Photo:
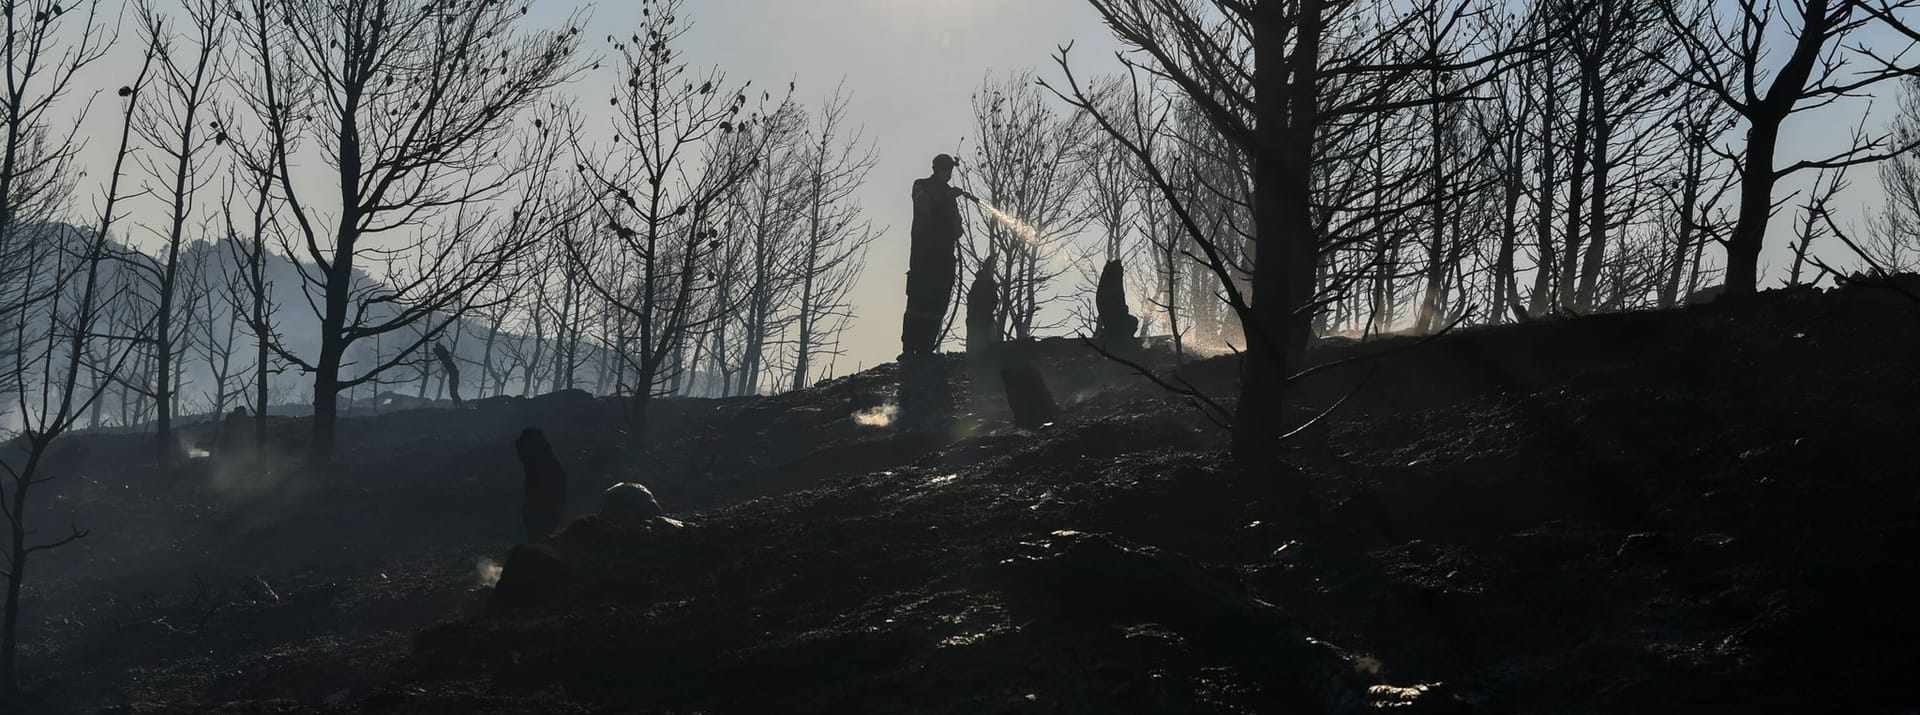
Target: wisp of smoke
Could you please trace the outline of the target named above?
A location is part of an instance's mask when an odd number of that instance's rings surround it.
[[[872,427],[886,427],[890,425],[898,410],[897,405],[889,403],[853,413],[852,417],[857,425]]]
[[[496,586],[502,574],[503,566],[491,559],[483,557],[477,563],[476,575],[479,586],[485,588],[491,588]]]
[[[201,444],[193,440],[188,430],[183,429],[174,431],[174,442],[177,452],[183,454],[190,459],[199,459],[211,456],[211,452]]]
[[[256,498],[273,493],[278,487],[287,470],[272,466],[292,464],[295,459],[272,450],[263,461],[251,455],[244,455],[225,458],[214,456],[208,483],[216,493],[224,498],[242,500]],[[193,456],[207,456],[201,451]]]

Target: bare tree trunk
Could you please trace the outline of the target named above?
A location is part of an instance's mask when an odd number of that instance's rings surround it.
[[[574,291],[563,286],[560,307],[555,320],[555,334],[554,361],[550,391],[557,392],[572,387],[572,365],[574,361],[574,347],[577,343],[578,335],[577,296]]]
[[[1561,263],[1557,281],[1555,310],[1572,307],[1575,303],[1582,239],[1585,234],[1584,210],[1586,203],[1585,183],[1587,176],[1587,166],[1592,158],[1591,147],[1592,132],[1591,109],[1593,86],[1583,79],[1580,83],[1579,100],[1572,129],[1571,167],[1568,176],[1568,190],[1566,226],[1566,250],[1560,253]]]
[[[1659,305],[1663,308],[1675,307],[1682,274],[1686,272],[1687,260],[1695,231],[1695,208],[1699,199],[1700,183],[1700,173],[1703,169],[1703,143],[1695,143],[1689,140],[1684,159],[1681,186],[1682,193],[1678,227],[1671,257],[1671,265],[1659,295]]]
[[[1455,152],[1446,141],[1448,133],[1443,116],[1444,106],[1436,103],[1428,107],[1427,137],[1429,148],[1429,184],[1431,205],[1424,289],[1416,318],[1416,330],[1423,332],[1434,330],[1440,320],[1443,281],[1447,270],[1443,255],[1446,245],[1447,210],[1450,202],[1447,157]],[[1428,97],[1442,97],[1441,70],[1426,72]],[[1437,36],[1438,27],[1429,24],[1428,48],[1437,49],[1441,38]],[[1430,17],[1429,22],[1438,22],[1438,17]]]
[[[1552,225],[1556,183],[1555,122],[1558,100],[1558,84],[1552,81],[1551,68],[1540,70],[1548,80],[1541,92],[1544,104],[1541,112],[1540,153],[1537,170],[1539,175],[1535,217],[1534,240],[1538,254],[1533,284],[1528,306],[1529,317],[1538,317],[1551,310],[1551,278],[1558,272],[1556,247],[1553,240]]]
[[[1607,207],[1609,188],[1611,125],[1607,117],[1606,92],[1603,87],[1595,91],[1592,147],[1593,159],[1593,186],[1590,197],[1591,205],[1588,218],[1590,235],[1582,258],[1577,304],[1583,311],[1592,309],[1596,295],[1599,277],[1607,243],[1608,214]]]
[[[320,350],[314,374],[312,430],[308,457],[316,464],[324,464],[330,461],[334,453],[337,425],[338,394],[341,388],[340,369],[346,346],[344,332],[351,281],[353,237],[345,236],[338,239],[347,250],[335,252],[334,270],[329,272],[327,284],[340,286],[339,290],[328,290],[324,297],[324,311],[321,323]],[[342,158],[343,168],[351,162],[353,169],[342,169],[341,176],[358,177],[357,147],[342,153],[355,159]],[[356,226],[358,212],[351,208],[343,209],[340,226]],[[354,203],[353,188],[349,182],[343,182],[343,192],[350,208]]]
[[[493,364],[493,356],[494,348],[499,336],[500,322],[495,320],[490,322],[487,338],[484,342],[480,366],[480,376],[479,383],[476,389],[476,399],[483,399],[491,395],[488,391],[494,373]]]
[[[1502,190],[1501,219],[1498,250],[1494,267],[1492,304],[1489,315],[1490,323],[1506,323],[1510,306],[1518,308],[1515,280],[1515,255],[1519,232],[1518,205],[1524,191],[1520,165],[1522,132],[1520,127],[1510,124],[1505,126],[1510,133],[1503,143]]]
[[[165,68],[158,87],[168,95],[163,101],[160,111],[135,117],[137,133],[155,144],[172,163],[166,196],[170,213],[165,233],[166,249],[156,277],[157,307],[151,343],[157,360],[153,395],[156,412],[156,444],[163,464],[171,463],[172,449],[172,422],[178,410],[177,394],[181,369],[174,313],[185,224],[193,202],[195,160],[207,141],[199,135],[201,110],[209,100],[207,89],[219,59],[226,15],[211,2],[189,0],[184,8],[195,24],[196,40],[192,47],[193,66],[177,66],[173,60],[171,28],[148,1],[138,4],[142,39],[151,46],[162,48],[159,60]],[[144,164],[156,174],[163,173],[158,165]]]
[[[1751,116],[1744,160],[1740,165],[1741,183],[1741,200],[1736,224],[1726,244],[1725,295],[1751,294],[1757,290],[1758,264],[1768,221],[1772,212],[1772,192],[1778,177],[1773,166],[1780,120],[1771,116]]]
[[[254,425],[255,454],[264,466],[267,455],[268,438],[267,431],[268,424],[270,375],[269,350],[270,333],[256,336],[255,404]],[[268,317],[265,313],[264,277],[262,267],[255,266],[254,281],[263,288],[256,296],[253,306],[255,324],[264,325]]]
[[[1278,4],[1260,4],[1254,9],[1255,55],[1255,96],[1265,98],[1256,105],[1255,134],[1258,152],[1254,160],[1256,244],[1250,318],[1242,369],[1242,384],[1233,422],[1234,457],[1254,469],[1270,469],[1277,459],[1278,439],[1288,415],[1287,375],[1302,364],[1311,326],[1310,303],[1316,251],[1311,213],[1310,157],[1317,127],[1319,48],[1323,18],[1322,0],[1303,0],[1294,18],[1291,56],[1281,54],[1288,42],[1285,19]]]
[[[99,221],[86,241],[85,251],[69,275],[52,277],[49,285],[62,293],[73,279],[82,281],[76,312],[60,316],[59,300],[52,301],[45,338],[45,360],[35,360],[26,354],[28,315],[15,316],[15,353],[9,376],[18,389],[26,458],[18,468],[5,463],[8,508],[0,510],[0,517],[7,520],[10,539],[6,572],[6,600],[0,616],[0,702],[10,702],[18,695],[18,652],[20,603],[30,555],[70,543],[87,535],[76,527],[69,538],[37,544],[29,543],[28,519],[31,487],[48,480],[38,470],[53,441],[71,428],[87,399],[98,400],[99,393],[80,398],[79,373],[99,316],[101,266],[107,259],[106,241],[115,217],[139,92],[145,85],[156,52],[150,45],[136,79],[121,93],[129,99]],[[39,370],[39,414],[27,411],[27,371]],[[75,70],[91,61],[86,42],[53,66],[67,64]],[[0,226],[13,227],[20,218],[17,206],[0,206]],[[10,120],[18,121],[22,100],[18,94],[9,97],[6,108]],[[8,165],[0,177],[8,190],[22,177],[10,173],[16,168]],[[28,265],[28,272],[67,270],[57,266]],[[56,360],[54,342],[66,342],[66,353]],[[15,31],[11,12],[5,19],[10,39]],[[20,70],[9,66],[8,81],[18,81]],[[17,150],[17,136],[9,136],[8,151]],[[67,86],[64,79],[54,86],[55,96]],[[29,34],[35,41],[45,40],[45,34]],[[0,444],[0,450],[11,451],[19,447]],[[86,39],[98,30],[88,25]],[[116,363],[125,364],[124,351]],[[70,335],[59,335],[63,325]],[[25,304],[11,312],[24,312]],[[47,23],[39,23],[44,33]]]

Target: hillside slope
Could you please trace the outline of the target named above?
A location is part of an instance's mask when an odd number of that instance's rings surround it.
[[[36,583],[29,665],[45,711],[505,713],[590,712],[1247,712],[1364,710],[1368,700],[1410,699],[1427,712],[1702,712],[1902,711],[1920,706],[1904,680],[1920,662],[1908,646],[1920,630],[1903,584],[1920,530],[1920,447],[1910,436],[1919,401],[1920,310],[1888,294],[1779,292],[1682,311],[1616,315],[1321,348],[1321,359],[1383,355],[1315,374],[1304,389],[1319,403],[1352,398],[1290,452],[1295,469],[1249,476],[1227,467],[1221,434],[1184,403],[1066,340],[1041,345],[1041,361],[1067,415],[1036,432],[1009,428],[991,399],[970,395],[957,357],[947,364],[963,417],[952,432],[920,433],[869,424],[891,398],[892,365],[777,398],[667,402],[647,453],[622,453],[617,404],[555,400],[485,410],[403,413],[350,423],[358,448],[338,474],[290,476],[271,485],[205,468],[166,484],[139,480],[103,439],[54,498],[55,522],[113,523]],[[589,516],[540,548],[558,562],[507,566],[511,600],[482,585],[483,560],[505,558],[517,527],[518,479],[508,440],[527,423],[545,427],[574,476],[574,505],[591,512],[599,488],[623,479],[649,483],[678,523]],[[1230,395],[1231,358],[1183,367],[1195,384]],[[1419,697],[1373,685],[1425,686]]]

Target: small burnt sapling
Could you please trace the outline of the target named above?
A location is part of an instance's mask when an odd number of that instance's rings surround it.
[[[567,476],[541,430],[527,427],[516,440],[515,446],[525,474],[523,510],[523,517],[528,543],[537,542],[554,531],[565,516],[566,504]]]

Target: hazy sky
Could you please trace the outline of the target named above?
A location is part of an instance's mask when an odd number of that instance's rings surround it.
[[[683,45],[693,64],[722,66],[732,79],[749,79],[773,89],[797,79],[800,99],[814,103],[844,77],[853,95],[850,118],[866,126],[880,159],[861,198],[876,225],[889,227],[871,251],[865,272],[853,298],[859,314],[849,331],[838,373],[892,359],[897,353],[911,207],[907,192],[912,180],[927,175],[929,158],[939,152],[956,152],[972,130],[969,99],[987,72],[1032,68],[1048,79],[1060,76],[1052,58],[1058,46],[1072,41],[1078,76],[1113,68],[1112,53],[1120,47],[1085,0],[691,0],[686,7],[694,26]],[[1781,141],[1783,162],[1839,150],[1863,103],[1791,120]],[[606,30],[589,36],[604,48],[604,34],[637,25],[639,2],[596,4],[591,25]],[[1877,200],[1879,188],[1870,166],[1851,171],[1852,186],[1846,207]],[[1776,220],[1763,261],[1784,276],[1788,226]],[[545,0],[548,13],[564,16],[565,3]],[[580,90],[597,100],[600,90],[590,84]],[[604,110],[604,101],[589,101],[581,106]],[[1806,183],[1798,180],[1785,186],[1780,194]],[[1058,280],[1078,280],[1078,272],[1069,272]],[[605,85],[606,76],[586,80]]]
[[[687,4],[694,26],[684,45],[692,63],[723,66],[730,77],[783,88],[788,80],[797,80],[799,99],[816,105],[843,77],[853,96],[848,117],[865,127],[878,152],[878,163],[861,198],[876,226],[888,227],[870,251],[865,272],[852,298],[859,312],[846,337],[838,374],[893,359],[898,352],[911,209],[909,191],[912,180],[928,175],[930,158],[939,153],[959,153],[962,139],[972,132],[970,96],[989,70],[1050,69],[1056,46],[1076,40],[1074,55],[1089,65],[1109,67],[1116,42],[1083,0],[694,0]],[[594,9],[594,26],[634,27],[638,2],[601,4]]]
[[[722,67],[733,81],[753,80],[756,87],[783,89],[788,81],[798,82],[798,99],[814,105],[844,79],[853,97],[848,115],[877,147],[878,163],[861,198],[875,224],[887,229],[872,248],[863,278],[852,297],[859,313],[847,335],[837,374],[892,359],[897,352],[910,217],[909,182],[928,173],[928,160],[936,153],[958,151],[971,129],[969,98],[987,72],[1035,68],[1044,77],[1059,76],[1050,58],[1058,45],[1075,41],[1076,65],[1090,73],[1112,67],[1110,56],[1117,45],[1084,0],[690,0],[685,11],[694,26],[682,45],[693,65]],[[591,13],[585,50],[608,57],[605,34],[625,36],[638,26],[639,4],[636,0],[589,5],[558,0],[535,0],[534,22],[556,25],[580,7]],[[1781,144],[1783,161],[1829,153],[1840,146],[1863,105],[1858,103],[1790,120]],[[126,82],[126,62],[97,65],[83,79],[85,91],[104,91],[88,124],[98,127],[88,153],[107,161],[115,105],[110,91]],[[568,90],[591,100],[580,103],[592,122],[603,120],[613,62],[599,73],[589,75]],[[1861,204],[1878,202],[1879,185],[1870,166],[1852,171],[1852,187],[1843,203],[1849,219],[1858,219]],[[1783,275],[1788,231],[1783,219],[1771,230],[1765,264]],[[1886,113],[1877,108],[1868,128],[1878,129]],[[1782,192],[1805,184],[1791,181]]]

